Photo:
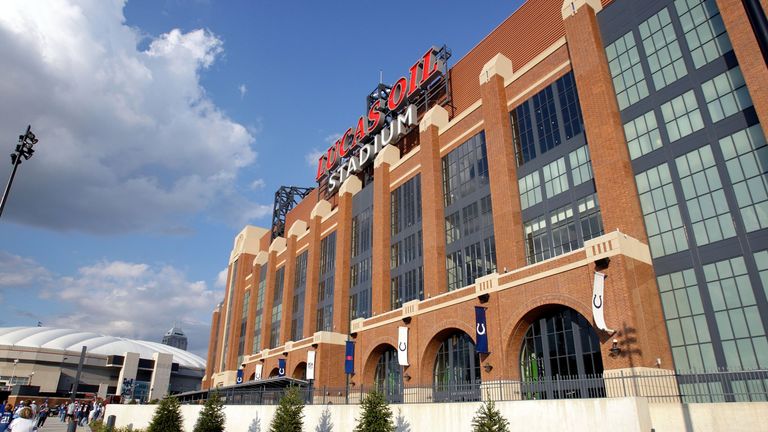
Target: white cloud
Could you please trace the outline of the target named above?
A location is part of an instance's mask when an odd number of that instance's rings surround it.
[[[266,186],[266,182],[262,179],[257,179],[252,182],[250,186],[252,190],[256,190],[264,188]]]
[[[305,161],[307,165],[316,168],[320,157],[327,151],[327,148],[321,149],[313,148],[309,153],[305,154]],[[332,145],[341,138],[342,134],[338,133],[334,133],[325,137],[323,141],[327,143],[328,147]]]
[[[225,289],[228,273],[228,268],[225,268],[219,272],[216,279],[214,285],[217,288]]]
[[[48,282],[51,277],[50,273],[43,267],[34,260],[14,255],[4,251],[0,251],[0,288],[26,288],[36,284]]]
[[[143,35],[124,24],[123,8],[126,0],[50,0],[43,2],[8,0],[0,2],[0,58],[4,59],[0,86],[0,136],[16,136],[30,123],[40,139],[35,157],[21,167],[4,216],[16,222],[55,229],[105,233],[136,231],[184,232],[187,223],[200,213],[220,211],[210,218],[240,225],[245,217],[265,215],[265,206],[250,202],[235,187],[238,173],[255,161],[254,136],[246,127],[231,120],[208,98],[200,83],[200,73],[212,65],[223,50],[223,42],[212,32],[200,29],[184,33],[176,28],[151,40],[144,52],[136,49]],[[10,167],[1,165],[0,176]]]
[[[248,90],[246,85],[245,84],[241,84],[238,88],[238,90],[240,94],[240,98],[243,99]]]

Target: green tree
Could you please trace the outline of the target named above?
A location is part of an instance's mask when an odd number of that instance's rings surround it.
[[[393,420],[393,414],[383,394],[377,391],[373,391],[364,397],[361,408],[361,416],[353,432],[395,432],[395,426]]]
[[[180,410],[180,403],[175,397],[166,396],[159,404],[155,410],[152,420],[146,432],[183,432],[183,419]]]
[[[195,432],[223,432],[225,423],[224,405],[222,400],[215,390],[206,401],[204,406],[198,418],[193,430]]]
[[[280,400],[280,402],[270,425],[270,432],[302,432],[303,428],[303,415],[304,404],[299,394],[298,388],[294,387],[290,387]]]
[[[500,412],[495,406],[493,400],[487,400],[478,409],[472,421],[473,432],[510,432],[508,420],[504,418]]]

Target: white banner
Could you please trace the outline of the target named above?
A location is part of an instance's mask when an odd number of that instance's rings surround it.
[[[608,328],[605,322],[604,315],[604,288],[606,275],[599,272],[595,272],[595,276],[593,288],[592,308],[593,316],[595,323],[600,330],[610,333],[614,333],[614,330]]]
[[[263,364],[258,363],[255,367],[255,380],[261,380],[262,378],[262,376]]]
[[[398,327],[398,361],[399,365],[404,366],[408,366],[408,327]]]
[[[307,353],[306,380],[311,380],[315,378],[314,374],[315,370],[315,356],[316,352],[314,351],[308,351]]]

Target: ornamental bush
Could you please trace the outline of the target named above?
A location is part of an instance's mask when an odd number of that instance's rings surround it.
[[[183,432],[183,419],[180,410],[180,402],[174,397],[167,396],[161,400],[155,411],[151,422],[147,429],[147,432]]]
[[[386,400],[381,392],[375,391],[365,396],[361,405],[361,416],[356,427],[353,432],[395,432],[395,426],[393,420],[393,415]]]
[[[270,425],[270,432],[302,432],[303,428],[303,416],[304,403],[300,396],[297,387],[290,387],[280,400],[280,402]]]
[[[473,432],[510,432],[508,420],[503,417],[500,412],[495,406],[493,400],[488,400],[481,405],[477,411],[472,421]]]
[[[225,423],[224,404],[218,393],[214,391],[206,401],[202,410],[194,427],[193,432],[223,432]]]

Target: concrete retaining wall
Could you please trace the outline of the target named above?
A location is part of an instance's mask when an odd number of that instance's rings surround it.
[[[644,398],[607,398],[601,399],[497,402],[497,406],[510,422],[513,430],[575,432],[613,431],[634,432],[749,431],[768,430],[768,402],[744,403],[692,404],[648,404]],[[471,420],[480,403],[421,404],[391,405],[398,425],[398,432],[467,432],[471,430]],[[359,405],[337,405],[319,406],[315,405],[304,408],[304,431],[349,432],[355,428],[355,420],[359,415]],[[225,407],[227,432],[266,432],[275,412],[276,406],[232,406]],[[154,405],[109,405],[106,415],[116,415],[116,425],[146,428],[155,409]],[[183,405],[182,409],[185,431],[191,432],[201,409],[199,405]],[[318,428],[325,414],[325,424],[331,423],[333,428]]]

